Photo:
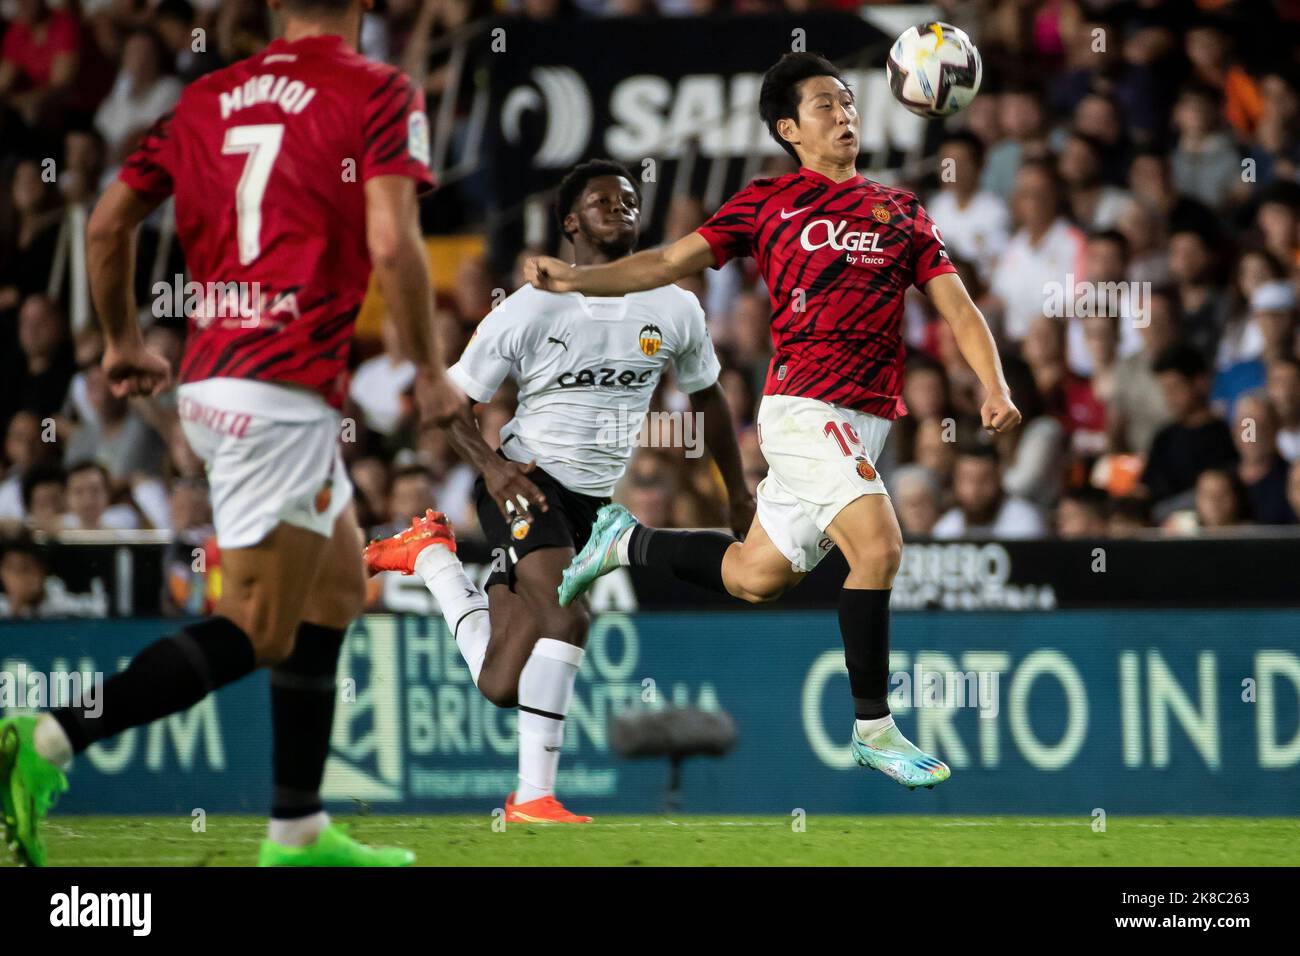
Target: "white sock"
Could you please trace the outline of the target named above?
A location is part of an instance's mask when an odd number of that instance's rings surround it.
[[[290,847],[306,847],[316,842],[322,831],[331,823],[327,812],[321,811],[305,817],[290,819],[282,819],[270,818],[268,825],[268,838],[271,842]]]
[[[621,566],[630,566],[631,562],[628,552],[631,534],[636,525],[632,525],[621,534],[616,547],[617,558]]]
[[[491,625],[488,611],[484,609],[470,611],[463,616],[455,627],[454,637],[458,647],[470,671],[473,682],[477,685],[491,635]]]
[[[564,733],[564,717],[571,703],[575,681],[584,653],[582,648],[555,639],[543,638],[537,641],[521,673],[518,692],[519,780],[514,802],[520,804],[553,794]]]
[[[855,724],[859,738],[864,742],[895,724],[891,714],[884,717],[875,719],[856,719]]]
[[[448,627],[452,632],[476,685],[482,667],[491,632],[486,598],[469,580],[458,558],[444,546],[434,544],[424,549],[417,557],[414,570],[424,581],[437,602]]]
[[[36,751],[42,757],[61,769],[65,769],[71,764],[73,757],[72,745],[61,725],[49,713],[39,715],[34,729],[33,740]]]

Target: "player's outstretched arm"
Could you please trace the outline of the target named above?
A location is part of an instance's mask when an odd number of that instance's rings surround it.
[[[756,505],[745,481],[741,459],[728,402],[720,385],[716,383],[690,395],[692,410],[701,416],[705,444],[720,470],[728,496],[729,514],[729,525],[738,538],[743,538],[752,523]]]
[[[165,358],[147,349],[137,320],[134,292],[136,230],[140,223],[160,204],[160,200],[145,197],[120,181],[114,181],[105,191],[94,209],[87,226],[86,247],[91,297],[105,336],[105,352],[102,363],[113,393],[119,397],[156,395],[170,385],[171,366]]]
[[[417,367],[416,396],[422,418],[427,422],[444,427],[459,411],[467,399],[446,376],[435,336],[433,296],[420,230],[415,181],[405,176],[390,175],[373,177],[365,182],[367,244],[375,276],[407,358]]]
[[[941,316],[949,325],[963,357],[984,385],[986,396],[980,413],[984,427],[993,432],[1006,432],[1020,423],[1020,414],[1011,399],[993,336],[981,312],[971,299],[961,279],[954,272],[935,277],[925,284],[924,290]]]
[[[636,253],[606,264],[589,266],[575,266],[553,257],[544,256],[531,259],[525,263],[525,280],[538,289],[555,292],[577,292],[588,295],[613,296],[662,287],[714,265],[714,254],[706,239],[699,232],[694,232],[671,244]]]

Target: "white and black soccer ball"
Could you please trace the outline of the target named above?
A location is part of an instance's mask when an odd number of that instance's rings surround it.
[[[932,118],[950,116],[966,106],[978,92],[982,78],[982,62],[977,47],[963,31],[949,24],[931,21],[908,29],[893,44],[887,60],[887,73],[891,92],[900,103],[913,113]]]

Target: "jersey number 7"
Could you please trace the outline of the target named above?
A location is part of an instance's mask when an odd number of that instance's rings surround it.
[[[227,128],[222,150],[223,155],[245,154],[246,158],[243,170],[236,188],[237,233],[240,265],[248,265],[257,259],[261,250],[260,237],[262,218],[262,203],[273,166],[280,150],[284,131],[283,124],[260,124]]]

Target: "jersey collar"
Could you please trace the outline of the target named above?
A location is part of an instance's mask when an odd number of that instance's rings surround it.
[[[838,183],[823,175],[806,167],[801,166],[797,174],[817,183],[823,184],[835,190],[856,186],[866,181],[864,177],[859,173],[847,180]]]

